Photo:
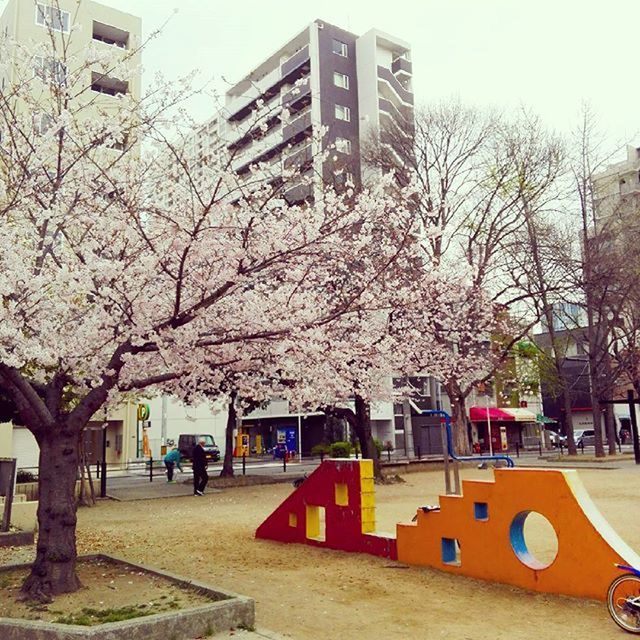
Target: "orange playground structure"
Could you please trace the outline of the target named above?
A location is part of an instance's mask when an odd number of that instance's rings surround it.
[[[614,531],[595,507],[574,470],[536,469],[495,469],[495,480],[463,480],[461,495],[442,495],[439,508],[419,508],[414,522],[397,524],[396,535],[377,532],[375,524],[375,499],[372,461],[332,459],[323,462],[257,529],[255,537],[289,543],[296,542],[346,551],[367,553],[392,559],[411,565],[427,566],[462,575],[509,584],[537,591],[605,600],[608,586],[619,573],[613,563],[640,566],[640,558]],[[524,534],[525,521],[531,512],[539,513],[549,521],[557,536],[557,555],[546,566],[530,554]]]

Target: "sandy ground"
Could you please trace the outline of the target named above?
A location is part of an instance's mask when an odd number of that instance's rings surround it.
[[[125,503],[107,502],[79,512],[79,548],[81,552],[110,552],[136,562],[146,563],[207,582],[215,586],[250,596],[256,599],[258,626],[300,640],[323,638],[408,640],[434,638],[519,640],[540,637],[547,639],[626,638],[611,621],[603,603],[530,593],[504,585],[492,584],[422,568],[403,568],[388,560],[296,545],[286,545],[253,539],[258,524],[294,489],[289,485],[270,485],[226,490],[200,498],[186,497]],[[580,470],[580,475],[595,502],[611,524],[633,548],[640,549],[640,524],[637,493],[640,470],[632,468],[616,470]],[[442,472],[425,472],[405,475],[406,483],[377,487],[379,530],[393,531],[396,522],[410,520],[418,506],[437,503],[437,496],[443,489]],[[540,554],[553,553],[554,540],[545,541],[544,532],[533,527],[532,536]],[[490,478],[492,472],[473,469],[463,472],[463,477]],[[18,553],[0,555],[0,562],[20,560]]]

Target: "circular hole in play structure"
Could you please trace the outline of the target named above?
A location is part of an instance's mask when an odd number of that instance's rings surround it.
[[[537,512],[531,511],[522,511],[515,516],[510,526],[510,539],[513,550],[520,561],[527,566],[536,570],[544,569],[550,566],[556,558],[558,550],[558,540],[555,530],[547,518]]]

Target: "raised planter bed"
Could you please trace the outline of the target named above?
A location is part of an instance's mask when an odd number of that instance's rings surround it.
[[[107,555],[97,554],[80,558],[79,562],[98,564],[98,573],[104,569],[104,584],[91,585],[93,592],[88,595],[95,604],[91,608],[81,607],[77,614],[68,612],[64,615],[58,610],[62,596],[42,611],[47,612],[39,617],[47,619],[35,619],[0,617],[0,639],[5,640],[73,640],[86,638],[93,640],[185,640],[209,635],[234,628],[253,628],[255,620],[255,605],[252,599],[232,593],[213,588],[205,584]],[[147,578],[151,582],[173,589],[179,589],[192,604],[172,605],[172,600],[165,594],[154,601],[124,608],[132,609],[134,617],[113,622],[99,622],[108,617],[95,616],[97,604],[101,604],[101,593],[106,601],[114,582],[108,578],[114,571],[122,575],[133,590],[139,589],[136,585]],[[0,566],[0,586],[18,571],[27,570],[29,565]],[[72,624],[50,620],[56,617]],[[39,616],[37,607],[33,616]]]
[[[8,532],[0,532],[0,547],[4,547],[25,546],[34,544],[34,531],[10,531]]]

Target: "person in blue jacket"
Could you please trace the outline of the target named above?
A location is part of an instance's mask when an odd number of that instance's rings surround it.
[[[176,482],[173,480],[174,468],[177,467],[182,473],[183,469],[180,460],[180,455],[179,451],[177,447],[173,447],[164,457],[164,463],[166,467],[167,471],[167,481],[170,483]]]

